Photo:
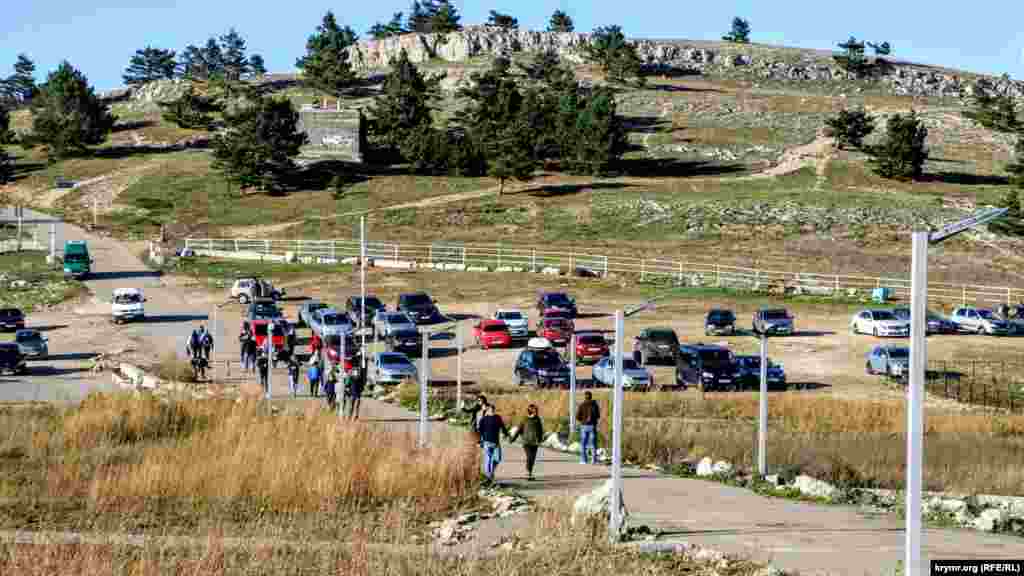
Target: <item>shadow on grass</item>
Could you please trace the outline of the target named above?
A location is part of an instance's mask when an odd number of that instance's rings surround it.
[[[519,194],[526,194],[533,197],[542,198],[553,198],[578,194],[586,190],[621,189],[631,187],[631,184],[617,183],[586,183],[582,184],[547,185],[529,189],[519,192]]]
[[[958,172],[941,172],[937,174],[925,174],[920,181],[929,182],[936,182],[959,185],[973,185],[1004,186],[1009,184],[1009,180],[1006,176],[990,175],[983,175]]]
[[[149,120],[141,120],[137,121],[133,121],[118,123],[112,127],[111,132],[115,133],[146,128],[155,126],[156,122]]]
[[[671,121],[665,119],[660,117],[640,116],[627,116],[623,118],[624,129],[629,132],[648,134],[659,133],[666,129],[671,129],[672,125]]]
[[[742,174],[748,171],[747,167],[741,164],[719,164],[702,161],[685,161],[668,158],[635,158],[620,160],[617,166],[619,175],[638,177],[684,177],[707,176],[720,176],[732,174]]]

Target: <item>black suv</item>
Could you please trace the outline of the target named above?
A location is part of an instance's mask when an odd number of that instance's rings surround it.
[[[697,386],[701,391],[718,390],[737,390],[740,385],[740,377],[739,368],[732,352],[728,349],[720,346],[697,344],[680,346],[680,353],[676,366],[676,384],[684,388],[688,385]]]
[[[392,352],[399,352],[411,357],[420,356],[422,351],[422,336],[417,330],[407,329],[402,329],[391,332],[386,339],[386,345],[388,350]]]
[[[418,292],[414,293],[399,294],[396,311],[401,312],[405,312],[414,323],[418,324],[435,322],[440,314],[435,304],[429,295],[424,292]]]
[[[2,342],[0,345],[0,374],[6,371],[16,374],[23,374],[26,370],[26,365],[25,356],[22,352],[17,344],[12,342]]]
[[[633,349],[633,359],[642,366],[658,361],[674,364],[679,353],[680,344],[677,335],[672,328],[657,327],[644,329],[634,340]]]
[[[24,329],[25,325],[25,318],[23,313],[21,310],[14,308],[6,308],[4,309],[0,309],[0,329],[9,330],[17,330]]]
[[[559,310],[569,313],[571,318],[575,318],[578,313],[575,301],[564,292],[544,292],[539,295],[537,304],[538,318],[544,318],[546,310]]]
[[[380,299],[372,295],[367,295],[365,305],[365,322],[360,322],[360,318],[362,313],[362,300],[361,296],[352,296],[347,299],[346,304],[346,310],[353,323],[358,326],[371,324],[376,312],[383,311],[387,308]]]
[[[552,348],[535,349],[529,348],[520,352],[513,372],[513,384],[522,385],[533,382],[537,387],[560,387],[569,385],[569,368],[558,353]]]
[[[704,331],[705,335],[722,334],[735,334],[735,325],[736,319],[735,315],[731,310],[725,309],[713,309],[708,312],[705,321]]]

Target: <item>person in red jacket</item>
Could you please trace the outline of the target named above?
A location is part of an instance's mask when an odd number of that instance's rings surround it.
[[[323,343],[321,339],[318,334],[314,332],[311,339],[311,352],[314,357],[319,353],[322,348]]]

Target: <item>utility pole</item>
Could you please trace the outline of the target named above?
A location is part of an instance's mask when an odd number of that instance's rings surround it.
[[[463,352],[463,339],[462,322],[456,322],[457,365],[456,397],[456,405],[460,410],[462,407],[462,376],[463,360],[462,356]]]
[[[570,443],[576,427],[575,417],[576,399],[577,369],[576,346],[577,337],[575,332],[571,335],[569,347],[570,365],[569,408],[569,435]]]
[[[622,436],[624,399],[623,390],[623,350],[624,318],[622,310],[614,312],[615,335],[614,355],[615,375],[613,413],[612,464],[611,470],[612,476],[612,489],[610,497],[609,536],[613,541],[618,541],[623,523],[622,512]]]
[[[767,421],[768,417],[767,394],[767,376],[768,366],[767,343],[768,339],[766,334],[762,333],[760,339],[760,386],[759,409],[758,444],[758,468],[759,474],[763,479],[767,473],[767,459],[766,455],[767,447]]]
[[[427,442],[427,401],[429,373],[429,333],[425,330],[422,335],[422,342],[420,372],[419,424],[419,443],[420,447],[425,447]]]
[[[360,220],[361,240],[361,254],[360,258],[361,270],[361,331],[362,335],[361,348],[361,371],[364,376],[367,368],[366,331],[366,263],[367,254],[365,220],[365,216],[361,216]]]
[[[50,248],[49,250],[51,263],[54,263],[56,260],[56,224],[51,222],[50,226],[49,239],[49,244]]]
[[[22,239],[23,231],[23,218],[24,206],[19,205],[15,209],[17,213],[17,252],[21,252],[23,247]]]

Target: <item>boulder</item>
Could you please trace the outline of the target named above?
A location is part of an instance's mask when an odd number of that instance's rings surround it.
[[[574,501],[572,520],[574,526],[591,519],[607,520],[610,509],[612,486],[612,480],[608,479],[600,486],[589,493],[580,496]],[[624,501],[620,493],[620,511],[624,520],[628,514]]]
[[[703,457],[697,465],[696,470],[696,475],[699,477],[708,477],[714,475],[713,466],[713,460],[709,457]]]
[[[605,448],[598,448],[596,452],[596,460],[600,462],[605,462],[610,460],[610,456]]]
[[[826,482],[814,478],[806,475],[798,475],[794,481],[794,487],[803,494],[810,497],[831,499],[839,494],[839,489]]]
[[[973,527],[976,529],[989,532],[994,532],[1000,530],[1002,526],[1006,523],[1008,516],[1005,510],[994,508],[990,508],[983,511],[973,522]]]

